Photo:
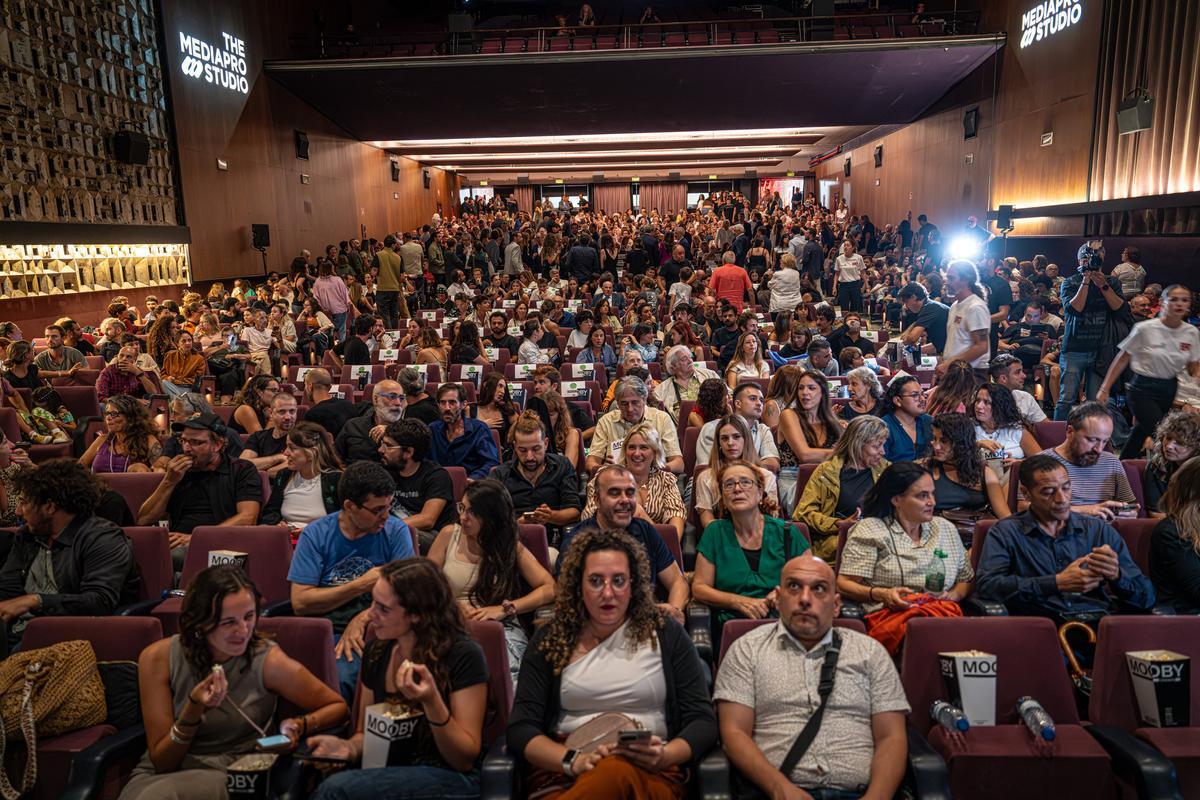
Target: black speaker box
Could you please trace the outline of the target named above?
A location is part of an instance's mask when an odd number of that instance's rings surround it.
[[[978,131],[979,111],[977,107],[965,111],[963,120],[964,140],[975,138]]]
[[[147,165],[149,161],[149,139],[145,134],[135,131],[122,130],[115,133],[113,141],[114,157],[121,163],[137,165]]]
[[[269,224],[252,224],[252,246],[257,249],[264,248],[268,248],[270,245]]]
[[[431,184],[431,178],[430,174],[428,170],[423,170],[423,184],[425,189],[429,189]]]
[[[1154,110],[1154,100],[1149,94],[1141,93],[1128,96],[1119,104],[1117,117],[1119,134],[1124,135],[1150,129],[1152,127]]]
[[[399,182],[400,176],[400,168],[398,163],[393,161],[390,165],[391,177],[392,182]]]
[[[309,140],[306,132],[298,130],[294,130],[296,159],[309,160]]]
[[[883,147],[881,145],[875,147],[874,152],[874,166],[877,168],[881,167],[883,163]]]
[[[1012,227],[1012,219],[1013,205],[999,205],[997,212],[997,217],[996,221],[998,229],[1005,230]]]
[[[851,158],[846,158],[844,162],[844,177],[850,177],[851,173]]]

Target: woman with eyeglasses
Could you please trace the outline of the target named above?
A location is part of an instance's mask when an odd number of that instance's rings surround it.
[[[98,473],[149,472],[154,462],[163,453],[157,431],[146,407],[137,399],[124,395],[114,395],[106,400],[102,409],[104,429],[92,442],[78,462]]]
[[[183,599],[177,635],[159,641],[144,650],[138,660],[140,698],[148,748],[120,795],[121,800],[205,800],[226,795],[227,767],[253,748],[255,740],[274,730],[290,739],[292,748],[310,734],[335,727],[348,718],[348,706],[336,693],[257,629],[262,597],[240,567],[226,565],[204,569],[192,580]],[[280,698],[301,709],[301,715],[275,722]]]
[[[458,507],[459,523],[440,532],[429,551],[428,558],[442,568],[464,617],[469,620],[497,620],[504,625],[511,675],[515,685],[528,643],[528,635],[519,617],[551,603],[554,599],[555,583],[550,573],[521,542],[511,497],[503,484],[493,478],[470,483]]]
[[[905,375],[896,378],[889,383],[883,399],[884,411],[883,420],[888,427],[889,433],[885,450],[885,457],[889,462],[912,461],[922,458],[927,454],[932,433],[932,416],[925,412],[925,393],[915,377]]]
[[[735,460],[725,464],[716,477],[725,516],[707,524],[698,545],[692,591],[695,599],[717,610],[714,621],[716,632],[729,619],[737,617],[762,619],[774,611],[774,592],[785,562],[809,550],[809,542],[781,519],[763,514],[768,500],[765,488],[766,480],[761,470],[747,461]]]
[[[337,490],[343,464],[335,448],[332,435],[317,423],[300,421],[288,432],[284,453],[287,459],[287,466],[275,474],[272,480],[270,496],[260,515],[259,523],[263,525],[279,525],[289,528],[295,536],[310,523],[337,511],[340,507]]]
[[[649,800],[681,800],[688,794],[687,772],[716,743],[717,726],[700,659],[683,626],[663,614],[653,596],[654,586],[645,550],[624,532],[589,529],[577,534],[563,556],[553,618],[536,631],[525,656],[507,732],[508,750],[527,767],[526,795],[553,800],[609,800],[613,798],[645,798]],[[647,737],[626,745],[592,733],[587,724],[603,713],[608,716],[599,724],[650,731]]]
[[[764,491],[767,496],[767,514],[778,517],[777,482],[774,473],[758,465],[757,452],[753,446],[747,447],[747,443],[752,441],[752,436],[744,418],[738,414],[729,414],[720,418],[715,434],[709,464],[695,479],[693,500],[700,520],[700,529],[704,530],[713,520],[724,515],[724,509],[719,500],[720,492],[716,477],[726,464],[740,459],[755,465],[765,478]]]
[[[274,398],[280,389],[279,379],[269,375],[257,375],[250,378],[239,393],[233,399],[233,403],[236,407],[228,426],[244,437],[264,429],[267,424],[267,413]]]

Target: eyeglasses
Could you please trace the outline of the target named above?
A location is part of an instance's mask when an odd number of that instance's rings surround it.
[[[737,479],[732,479],[722,482],[722,488],[726,491],[732,491],[737,489],[748,490],[752,487],[757,486],[757,482],[748,478],[741,478]]]
[[[614,592],[620,592],[627,588],[629,581],[629,577],[625,575],[619,574],[609,578],[605,578],[598,575],[588,576],[585,581],[586,588],[595,593],[601,593],[606,586],[610,586]]]
[[[398,449],[403,446],[393,442],[389,442],[385,440],[381,441],[381,446],[386,449]]]
[[[385,392],[381,393],[378,393],[374,396],[387,400],[406,400],[406,395],[402,393],[392,392]]]
[[[107,409],[103,412],[103,416],[107,418],[112,417],[117,417],[121,416],[121,412],[116,410]]]
[[[917,391],[919,392],[906,393],[902,393],[898,395],[900,397],[919,398],[923,396],[923,392]]]
[[[391,509],[390,503],[374,508],[355,503],[358,507],[372,516],[377,517],[383,516],[389,513]]]

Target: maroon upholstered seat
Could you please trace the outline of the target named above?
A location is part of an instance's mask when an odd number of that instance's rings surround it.
[[[287,655],[300,663],[333,691],[338,692],[338,680],[334,652],[333,631],[331,621],[323,617],[280,617],[262,617],[258,623],[258,629],[272,638]],[[300,714],[302,710],[292,706],[281,697],[277,718],[282,719]]]
[[[488,665],[488,711],[484,721],[483,741],[485,751],[489,744],[504,735],[513,701],[513,688],[503,627],[498,621],[468,621],[468,632],[483,650]]]
[[[1193,666],[1200,657],[1200,616],[1120,616],[1112,615],[1101,620],[1094,661],[1092,694],[1089,700],[1089,720],[1098,725],[1109,725],[1132,733],[1164,754],[1174,763],[1180,788],[1184,797],[1200,797],[1200,694],[1192,690],[1190,698],[1190,727],[1161,728],[1143,727],[1125,657],[1125,652],[1152,649],[1169,649],[1192,658]]]
[[[1149,575],[1150,544],[1153,531],[1159,520],[1151,518],[1119,518],[1114,521],[1114,526],[1129,549],[1131,556],[1138,567],[1144,574]]]
[[[549,559],[549,552],[547,534],[544,524],[518,524],[520,542],[528,549],[538,562],[549,572],[553,572]]]
[[[141,506],[157,488],[163,477],[163,473],[148,472],[146,473],[106,473],[100,476],[102,481],[124,498],[135,522]]]
[[[1103,748],[1082,729],[1054,625],[1049,619],[1024,617],[918,618],[909,622],[900,675],[911,707],[910,725],[926,736],[947,761],[953,795],[978,800],[1023,797],[1111,797],[1113,785],[1110,762]],[[974,727],[965,735],[965,744],[947,739],[927,713],[932,701],[949,697],[939,668],[938,653],[975,649],[997,655],[996,726]],[[1055,722],[1058,734],[1054,742],[1036,745],[1015,711],[1016,700],[1025,694],[1038,700]]]

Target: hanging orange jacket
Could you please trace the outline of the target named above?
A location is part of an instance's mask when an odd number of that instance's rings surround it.
[[[883,608],[867,615],[864,620],[869,635],[884,645],[888,652],[894,656],[897,652],[904,638],[908,620],[914,617],[962,617],[962,610],[956,601],[940,599],[923,594],[906,595],[905,599],[910,605],[903,609],[895,609]]]

